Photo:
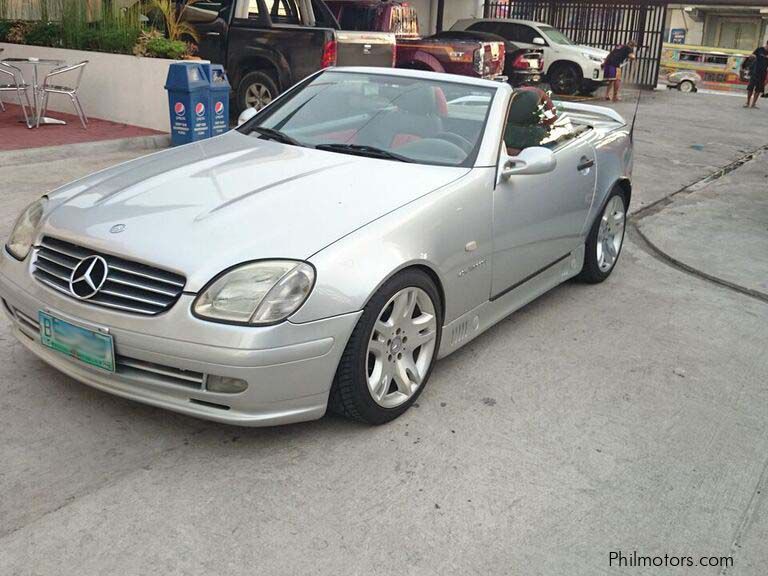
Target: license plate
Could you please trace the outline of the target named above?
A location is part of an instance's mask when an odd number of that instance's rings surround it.
[[[115,372],[114,349],[114,344],[112,336],[98,331],[92,330],[70,323],[44,312],[40,311],[39,316],[41,343],[45,346],[69,357],[74,358],[85,364],[110,372]]]

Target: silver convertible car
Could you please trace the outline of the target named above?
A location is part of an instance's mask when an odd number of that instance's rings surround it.
[[[20,216],[0,256],[0,298],[20,342],[42,360],[81,382],[123,397],[207,419],[248,426],[279,424],[320,418],[328,409],[372,425],[390,421],[408,409],[424,389],[436,360],[455,351],[518,308],[571,277],[594,283],[608,278],[620,254],[631,191],[631,140],[626,122],[610,109],[580,104],[556,104],[537,88],[514,90],[507,84],[418,71],[366,68],[336,68],[313,74],[228,134],[132,160],[71,183],[33,202]]]

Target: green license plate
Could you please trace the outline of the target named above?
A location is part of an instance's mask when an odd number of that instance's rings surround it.
[[[113,336],[69,323],[44,312],[40,311],[39,316],[41,335],[41,343],[47,347],[91,366],[110,372],[115,372],[114,349]]]

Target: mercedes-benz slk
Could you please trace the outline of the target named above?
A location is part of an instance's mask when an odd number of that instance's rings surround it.
[[[570,278],[599,283],[612,273],[620,253],[631,192],[631,139],[627,123],[612,110],[583,104],[557,104],[537,88],[513,90],[508,84],[411,70],[353,68],[324,70],[305,79],[235,129],[219,137],[155,153],[85,177],[34,200],[19,217],[0,255],[0,299],[19,341],[42,360],[75,379],[106,392],[191,415],[240,425],[267,425],[320,418],[328,408],[364,423],[384,423],[402,414],[424,390],[436,360],[455,351],[525,303]]]

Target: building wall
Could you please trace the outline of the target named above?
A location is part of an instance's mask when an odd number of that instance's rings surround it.
[[[685,44],[752,50],[768,38],[767,15],[761,13],[759,8],[697,5],[693,4],[677,4],[668,6],[666,29],[666,41],[670,41],[672,29],[686,29]]]
[[[47,59],[58,59],[70,64],[88,60],[79,91],[79,96],[88,117],[99,118],[168,132],[170,127],[167,94],[164,87],[169,65],[177,61],[154,58],[145,58],[127,55],[112,54],[13,44],[0,42],[0,49],[4,49],[3,56],[10,57]],[[57,112],[73,113],[72,104],[65,95],[52,95],[48,109]],[[2,97],[5,102],[17,102],[15,93],[3,92]],[[26,79],[30,79],[30,65],[21,64]],[[40,67],[41,75],[51,67]]]
[[[450,29],[455,22],[460,19],[475,17],[481,17],[483,13],[483,0],[445,0],[443,25],[443,29]],[[418,14],[421,30],[423,35],[433,34],[436,30],[437,8],[437,0],[408,0],[408,3],[416,9]]]
[[[682,29],[686,31],[685,43],[695,45],[703,45],[704,31],[704,20],[697,21],[692,14],[686,12],[683,7],[679,5],[675,6],[669,5],[667,14],[666,35],[665,41],[670,41],[670,31],[676,29]]]

